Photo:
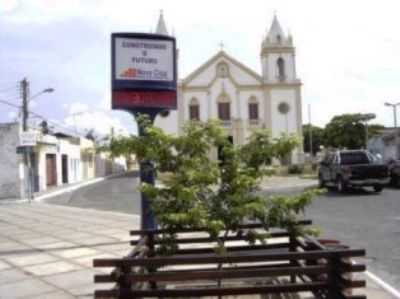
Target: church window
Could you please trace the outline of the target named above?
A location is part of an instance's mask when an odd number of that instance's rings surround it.
[[[254,121],[254,120],[258,120],[259,116],[259,106],[257,101],[255,97],[251,97],[249,101],[248,108],[249,116],[249,120]]]
[[[281,35],[278,34],[276,37],[277,43],[280,44],[281,42]]]
[[[282,57],[281,57],[279,58],[278,58],[277,62],[278,74],[278,78],[281,82],[282,81],[285,79],[285,63]]]
[[[231,119],[230,112],[230,102],[219,102],[218,105],[218,115],[219,119],[224,121],[228,121]]]
[[[288,113],[290,109],[290,108],[289,104],[285,102],[281,102],[278,106],[278,110],[280,113],[285,115],[288,114]]]
[[[226,78],[228,76],[229,70],[228,65],[224,62],[222,62],[217,65],[217,76],[221,78]]]
[[[200,119],[200,109],[199,104],[196,98],[193,98],[190,103],[189,108],[189,119],[195,121],[199,121]]]

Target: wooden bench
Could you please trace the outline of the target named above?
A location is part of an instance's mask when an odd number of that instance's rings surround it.
[[[260,224],[252,224],[240,227],[243,232],[225,237],[227,252],[222,255],[215,254],[210,238],[201,230],[186,230],[181,232],[177,241],[179,249],[173,256],[155,256],[155,250],[162,241],[158,238],[163,230],[145,231],[131,231],[132,236],[143,236],[140,240],[130,242],[136,247],[128,257],[119,259],[94,259],[94,267],[109,267],[115,269],[109,274],[95,274],[95,283],[116,283],[113,289],[95,291],[95,298],[193,297],[274,294],[297,294],[301,292],[311,294],[314,298],[359,299],[366,297],[352,295],[351,289],[366,286],[363,280],[355,280],[351,273],[365,271],[365,265],[356,265],[351,262],[352,258],[365,256],[365,250],[349,249],[337,243],[323,244],[312,238],[295,238],[285,231],[271,231],[266,244],[249,245],[244,243],[247,229],[263,230]]]

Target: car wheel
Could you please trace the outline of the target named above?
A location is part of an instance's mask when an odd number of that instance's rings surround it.
[[[383,186],[379,185],[375,185],[373,188],[375,192],[379,193],[380,192],[383,190]]]
[[[337,185],[336,183],[337,189],[337,191],[340,193],[345,193],[348,189],[346,184],[342,178],[343,177],[339,177],[337,180]]]
[[[323,179],[321,174],[319,174],[318,179],[318,186],[319,188],[323,188],[325,187],[325,183]]]

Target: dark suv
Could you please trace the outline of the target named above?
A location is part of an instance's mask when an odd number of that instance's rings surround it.
[[[342,150],[344,151],[339,151],[328,153],[320,164],[319,173],[319,183],[320,187],[336,187],[339,192],[343,192],[352,187],[360,187],[369,186],[374,188],[375,192],[381,192],[384,186],[388,184],[390,180],[388,167],[374,159],[374,156],[367,151],[363,150]]]

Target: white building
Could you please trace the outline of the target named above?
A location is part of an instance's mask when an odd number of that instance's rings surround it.
[[[261,74],[254,71],[222,50],[217,53],[185,78],[179,81],[178,88],[178,109],[165,118],[158,117],[155,124],[165,129],[170,133],[178,133],[185,122],[189,120],[195,120],[206,121],[210,119],[220,119],[234,144],[244,144],[252,129],[259,128],[269,128],[273,137],[277,137],[284,133],[302,135],[302,121],[301,82],[296,73],[295,51],[292,36],[283,32],[276,15],[264,40],[262,40],[259,54],[260,56]],[[301,147],[292,152],[291,163],[299,163],[303,162],[303,151]],[[157,34],[168,34],[162,14],[157,25]]]
[[[32,151],[29,156],[31,168],[29,176],[21,153],[17,153],[17,148],[20,143],[20,137],[21,129],[19,123],[9,123],[5,124],[0,124],[0,165],[0,198],[25,198],[29,192],[29,186],[32,186],[32,192],[40,192],[67,184],[76,183],[89,179],[95,178],[95,142],[89,139],[60,132],[51,135],[45,134],[41,134],[37,129],[37,145],[33,147]],[[121,166],[117,171],[122,171],[125,169]],[[28,176],[31,182],[26,181]]]

